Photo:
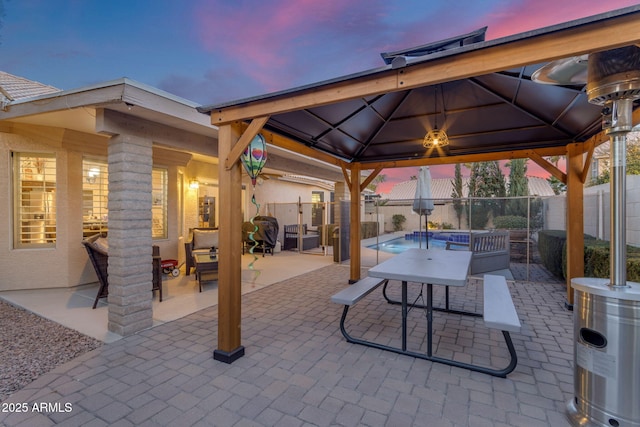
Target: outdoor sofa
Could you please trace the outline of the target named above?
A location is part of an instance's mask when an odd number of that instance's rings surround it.
[[[219,232],[217,228],[199,227],[190,229],[189,238],[185,242],[185,255],[186,275],[190,276],[191,269],[195,267],[193,256],[196,253],[209,253],[212,247],[218,248],[219,242]]]

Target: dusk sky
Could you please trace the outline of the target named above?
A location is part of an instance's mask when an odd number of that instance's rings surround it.
[[[204,105],[234,100],[281,90],[383,66],[380,53],[425,44],[488,26],[487,39],[494,39],[637,4],[630,0],[479,0],[473,1],[411,0],[77,0],[0,0],[0,70],[66,90],[126,77]],[[384,170],[388,182],[383,189],[416,174],[415,169]],[[431,171],[433,178],[452,176],[453,166],[432,166]],[[529,175],[547,176],[534,162],[529,162]]]

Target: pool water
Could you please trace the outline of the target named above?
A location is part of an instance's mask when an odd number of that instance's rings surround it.
[[[399,237],[388,241],[368,246],[368,248],[394,254],[400,253],[412,248],[427,248],[426,233],[417,231],[412,234],[407,234],[403,237]],[[457,232],[434,232],[430,231],[428,234],[428,249],[445,249],[448,241],[463,243],[469,243],[469,234]]]

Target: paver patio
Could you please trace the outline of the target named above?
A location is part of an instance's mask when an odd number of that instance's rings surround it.
[[[373,426],[569,426],[565,418],[565,402],[573,396],[573,314],[564,309],[565,284],[534,273],[528,282],[520,280],[509,284],[523,327],[522,334],[512,334],[520,362],[515,371],[503,379],[349,343],[340,335],[339,322],[342,307],[330,302],[330,296],[346,285],[350,273],[347,266],[331,265],[243,295],[242,336],[247,355],[230,365],[214,361],[212,356],[217,340],[217,305],[103,346],[47,373],[5,400],[2,405],[27,403],[28,413],[0,413],[0,425],[13,426],[290,426],[316,425]],[[505,351],[499,331],[488,332],[481,322],[438,313],[436,317],[435,352],[451,352],[457,357],[489,358],[499,361]],[[355,306],[353,323],[384,341],[398,339],[399,308],[387,305],[376,291]],[[452,305],[481,308],[480,280],[473,279],[459,292],[452,292]],[[420,309],[410,313],[410,322],[415,326],[410,344],[420,347],[426,321]],[[43,413],[33,412],[33,404],[52,403],[53,411]]]

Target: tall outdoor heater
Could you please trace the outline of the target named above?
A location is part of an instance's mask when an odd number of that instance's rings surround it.
[[[574,398],[567,403],[567,414],[571,423],[580,426],[640,427],[640,284],[627,281],[626,256],[626,136],[633,128],[632,113],[634,100],[640,98],[640,47],[631,46],[590,54],[587,63],[587,92],[590,103],[603,106],[603,128],[610,139],[610,279],[574,278],[571,283],[574,290]],[[580,67],[584,67],[585,57],[557,61],[538,70],[538,81],[560,84],[575,84],[581,74]]]

